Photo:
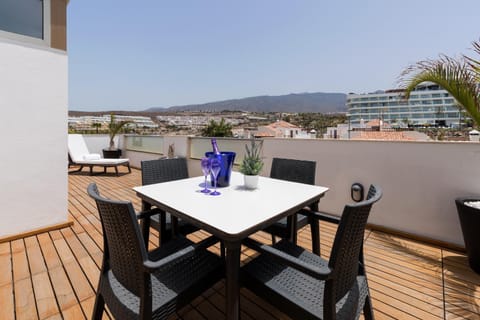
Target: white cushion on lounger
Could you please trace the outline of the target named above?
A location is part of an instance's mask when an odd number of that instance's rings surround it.
[[[98,154],[85,154],[87,155],[83,155],[83,159],[88,161],[89,160],[97,160],[101,159],[101,156]]]
[[[101,158],[103,159],[93,160],[85,160],[75,161],[76,164],[95,165],[116,165],[129,162],[129,159],[124,158],[122,159],[107,159]]]

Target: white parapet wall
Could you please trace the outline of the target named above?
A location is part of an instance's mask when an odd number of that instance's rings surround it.
[[[273,157],[309,160],[317,161],[316,184],[331,188],[320,202],[320,210],[340,215],[345,204],[353,202],[350,196],[350,188],[353,183],[361,183],[367,192],[369,184],[376,183],[383,189],[384,195],[380,202],[375,205],[369,220],[371,224],[413,235],[456,245],[463,246],[463,240],[454,200],[458,197],[470,195],[480,195],[480,144],[473,142],[398,142],[307,139],[264,139],[263,154],[265,165],[261,174],[268,177]],[[189,156],[189,172],[191,176],[201,175],[200,160],[205,151],[211,151],[210,139],[178,137],[176,143],[178,154]],[[217,138],[222,151],[236,151],[239,161],[243,156],[242,148],[249,140]],[[159,154],[135,152],[134,156],[138,165],[141,160],[158,158]],[[171,137],[157,137],[166,141]],[[164,153],[169,143],[164,143]],[[239,170],[237,165],[233,170]]]
[[[31,47],[0,39],[0,113],[2,121],[0,128],[1,143],[0,156],[2,167],[0,182],[0,196],[2,207],[0,214],[0,237],[12,235],[61,223],[68,222],[67,198],[68,192],[67,163],[67,152],[68,68],[67,55],[63,52],[45,48]]]
[[[463,239],[454,201],[457,197],[469,195],[480,195],[480,143],[418,142],[349,141],[266,139],[264,145],[264,155],[266,159],[265,173],[269,173],[272,157],[279,157],[315,160],[317,164],[316,184],[329,187],[330,190],[321,201],[320,210],[340,215],[345,203],[352,203],[350,196],[350,186],[356,182],[362,183],[367,190],[370,183],[375,183],[383,188],[384,195],[381,201],[375,206],[369,219],[370,223],[419,236],[463,246]]]

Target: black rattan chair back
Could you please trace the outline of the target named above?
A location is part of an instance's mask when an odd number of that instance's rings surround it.
[[[189,176],[186,158],[174,158],[170,159],[164,159],[141,161],[142,180],[142,185],[146,185],[188,178]]]
[[[382,191],[378,186],[371,185],[368,193],[367,200],[358,203],[345,206],[336,234],[330,256],[329,267],[334,270],[334,276],[335,282],[333,292],[334,304],[346,294],[353,287],[357,277],[359,269],[359,259],[363,244],[364,233],[366,225],[372,205],[380,199],[382,195]]]
[[[315,185],[316,161],[299,160],[293,159],[273,158],[270,176],[272,178],[301,183]]]
[[[99,212],[103,230],[104,250],[103,266],[102,270],[106,271],[111,269],[118,281],[126,288],[136,295],[140,296],[143,289],[142,285],[144,280],[142,266],[147,254],[139,228],[134,209],[131,202],[111,200],[101,196],[95,183],[91,183],[88,187],[88,193],[95,201]]]

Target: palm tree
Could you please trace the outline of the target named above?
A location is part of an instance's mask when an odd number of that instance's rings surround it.
[[[116,121],[113,113],[111,113],[110,116],[110,121],[108,125],[109,131],[110,141],[109,146],[109,150],[116,150],[114,140],[115,137],[125,125],[131,123],[131,121]]]
[[[99,132],[100,127],[101,129],[102,124],[98,122],[94,122],[96,123],[92,123],[92,128],[93,126],[96,130],[97,135]]]
[[[227,123],[226,122],[224,118],[221,118],[220,122],[216,122],[213,118],[210,122],[206,127],[202,129],[202,136],[211,137],[231,137],[233,136],[232,129],[232,125]]]
[[[417,85],[423,82],[433,82],[446,90],[449,94],[455,98],[460,108],[463,108],[469,115],[477,126],[480,126],[480,61],[463,55],[459,60],[445,55],[440,55],[439,59],[421,61],[409,67],[402,72],[401,77],[402,86],[405,90],[405,98],[408,99],[411,93]],[[480,55],[480,42],[473,42],[473,48],[476,53]]]

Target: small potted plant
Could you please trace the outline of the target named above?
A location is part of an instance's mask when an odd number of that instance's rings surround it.
[[[252,138],[250,142],[250,145],[246,144],[245,147],[246,152],[240,167],[240,172],[244,174],[244,184],[245,188],[249,189],[253,189],[257,188],[258,184],[258,175],[262,169],[264,164],[261,156],[261,152],[263,145],[263,141]]]
[[[120,158],[121,154],[121,150],[115,147],[115,143],[114,139],[115,137],[125,125],[126,125],[132,122],[130,121],[116,121],[113,113],[111,113],[110,116],[110,121],[108,125],[109,133],[110,140],[109,147],[105,149],[103,149],[103,152],[104,158]]]

